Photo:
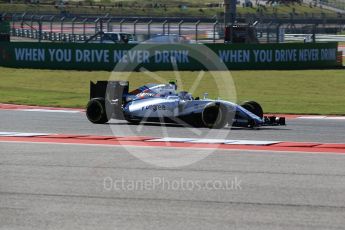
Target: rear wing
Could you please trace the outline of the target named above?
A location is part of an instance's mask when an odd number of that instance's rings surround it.
[[[95,98],[103,98],[107,100],[113,101],[114,100],[121,100],[122,103],[124,97],[128,94],[129,86],[129,82],[127,81],[98,81],[95,83],[91,81],[90,82],[90,99]]]

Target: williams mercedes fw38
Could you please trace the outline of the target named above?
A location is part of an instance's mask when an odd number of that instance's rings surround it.
[[[136,125],[142,122],[178,123],[182,125],[188,125],[196,127],[204,127],[218,129],[222,128],[228,125],[236,127],[244,127],[253,128],[261,126],[275,125],[285,125],[285,118],[272,116],[268,117],[264,116],[262,107],[256,101],[248,101],[240,105],[224,100],[216,100],[208,99],[205,94],[204,98],[195,98],[189,93],[185,91],[177,92],[177,85],[173,82],[166,84],[147,84],[133,91],[129,92],[129,82],[125,81],[98,81],[96,84],[90,81],[90,100],[87,105],[86,112],[87,117],[90,122],[98,124],[103,124],[108,122],[111,118],[125,120]]]

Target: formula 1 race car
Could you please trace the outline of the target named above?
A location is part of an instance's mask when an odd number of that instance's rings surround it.
[[[251,128],[270,125],[285,125],[285,118],[272,116],[269,117],[263,116],[263,108],[256,102],[252,101],[248,101],[240,105],[228,101],[207,99],[206,94],[203,99],[198,98],[193,98],[191,94],[185,91],[177,92],[177,85],[173,82],[166,84],[147,84],[133,91],[129,92],[129,82],[125,81],[98,81],[96,84],[90,81],[90,100],[87,105],[86,112],[87,117],[92,123],[101,124],[108,122],[111,118],[125,120],[131,123],[138,124],[141,122],[168,122],[179,123],[183,125],[190,125],[195,127],[220,128],[230,125],[237,127],[247,127]]]

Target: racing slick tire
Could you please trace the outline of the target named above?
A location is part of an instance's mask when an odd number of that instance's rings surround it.
[[[104,98],[92,98],[88,103],[86,109],[86,115],[89,121],[96,124],[103,124],[109,121],[106,110],[105,102]]]
[[[129,123],[133,125],[139,125],[141,122],[141,120],[126,118],[125,116],[125,120]]]
[[[224,127],[228,122],[228,112],[225,106],[219,103],[209,103],[209,104],[205,106],[204,110],[203,110],[201,119],[204,126],[208,128],[215,129],[220,129]]]
[[[254,101],[248,101],[244,102],[241,106],[247,110],[254,114],[262,119],[263,117],[263,110],[260,104]]]

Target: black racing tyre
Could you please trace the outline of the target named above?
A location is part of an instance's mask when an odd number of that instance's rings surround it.
[[[133,125],[139,125],[141,121],[142,120],[136,119],[131,119],[125,118],[127,122],[128,122]]]
[[[202,113],[202,117],[201,117],[203,125],[208,128],[219,129],[223,128],[228,122],[228,112],[225,106],[219,103],[211,103],[207,105],[206,105]]]
[[[251,119],[248,121],[247,127],[250,128],[254,128],[256,125],[255,121]]]
[[[86,115],[89,121],[96,124],[103,124],[109,121],[106,111],[105,101],[104,98],[92,98],[88,103],[86,109]]]
[[[248,101],[244,102],[241,106],[247,110],[251,112],[261,118],[263,118],[263,110],[260,104],[254,101]]]

